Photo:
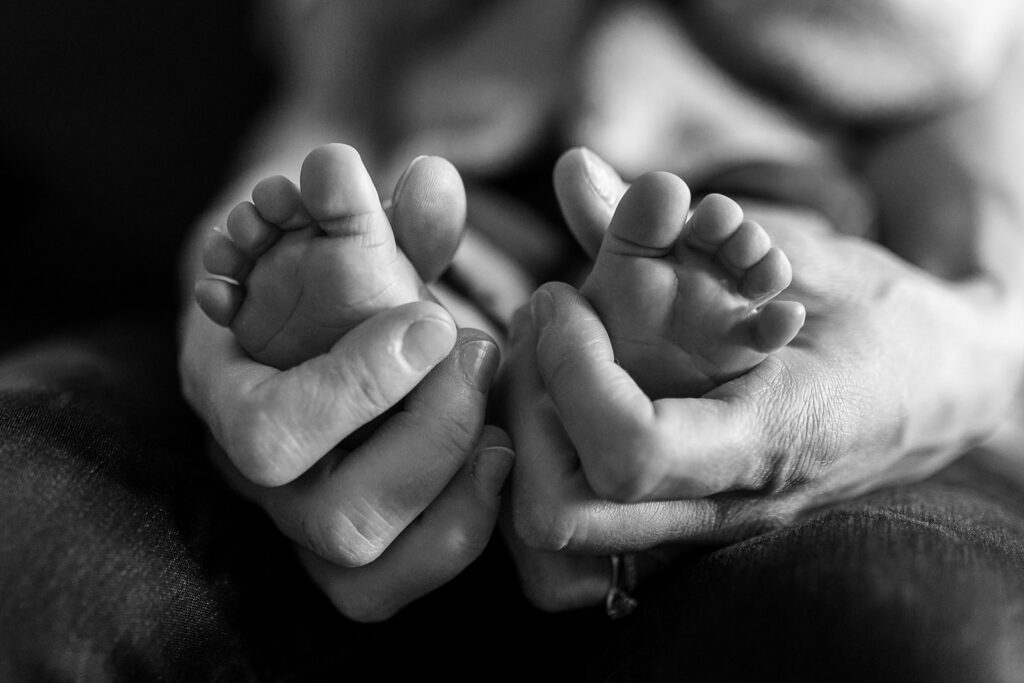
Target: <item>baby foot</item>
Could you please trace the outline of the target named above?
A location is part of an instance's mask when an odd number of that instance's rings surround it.
[[[436,156],[415,159],[397,185],[391,215],[395,220],[394,232],[373,183],[355,148],[335,143],[313,150],[303,161],[299,187],[282,176],[267,177],[254,187],[252,202],[238,203],[227,218],[227,233],[214,233],[203,252],[204,267],[217,278],[199,280],[194,291],[198,305],[215,323],[231,328],[240,344],[255,360],[284,370],[329,350],[345,333],[375,313],[408,302],[432,298],[417,270],[430,279],[445,267],[458,243],[465,215],[465,194],[456,170]]]
[[[758,224],[745,218],[738,204],[723,195],[709,195],[690,213],[690,189],[674,174],[657,172],[643,175],[627,190],[616,208],[592,270],[581,290],[598,312],[609,334],[617,360],[652,398],[696,396],[751,369],[771,353],[791,342],[804,323],[805,311],[800,303],[774,299],[790,282],[792,273],[789,261]]]

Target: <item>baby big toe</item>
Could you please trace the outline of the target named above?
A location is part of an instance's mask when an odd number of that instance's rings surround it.
[[[303,161],[300,177],[300,192],[307,211],[326,233],[336,236],[367,235],[375,242],[381,239],[391,238],[389,226],[385,217],[377,191],[357,151],[351,146],[337,143],[333,143],[316,148]]]
[[[624,194],[613,215],[608,230],[608,234],[602,244],[602,251],[611,249],[617,255],[641,257],[660,257],[669,252],[677,241],[686,219],[690,204],[690,192],[688,186],[677,176],[664,172],[650,172],[638,178]]]

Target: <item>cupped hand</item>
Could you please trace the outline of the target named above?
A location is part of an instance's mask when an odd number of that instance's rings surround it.
[[[296,543],[309,574],[343,614],[360,621],[385,620],[408,603],[450,580],[478,556],[488,541],[497,517],[502,486],[513,464],[508,438],[499,429],[483,425],[486,399],[498,360],[497,346],[488,335],[468,329],[458,331],[445,310],[434,303],[416,302],[375,315],[344,337],[327,353],[284,372],[253,362],[236,344],[230,332],[213,324],[194,308],[187,316],[181,362],[184,394],[211,430],[214,455],[234,487],[264,508],[281,530]],[[378,417],[370,434],[349,450],[337,447],[343,439]],[[416,325],[437,326],[441,333],[419,334]]]
[[[942,467],[993,428],[1011,401],[1021,360],[998,340],[1004,326],[992,312],[984,283],[952,284],[933,278],[874,244],[813,227],[813,218],[755,210],[751,211],[792,259],[795,280],[786,294],[807,306],[807,324],[794,342],[742,376],[696,398],[649,399],[617,364],[602,323],[584,298],[568,284],[547,284],[535,294],[529,311],[517,315],[511,358],[518,371],[510,376],[510,423],[518,458],[513,491],[514,527],[524,544],[540,551],[592,555],[649,549],[669,542],[726,543],[789,523],[811,508],[891,483],[922,478]],[[569,596],[572,589],[548,587],[537,594]],[[1004,358],[1008,363],[978,362],[979,354]],[[589,573],[608,571],[591,563]]]

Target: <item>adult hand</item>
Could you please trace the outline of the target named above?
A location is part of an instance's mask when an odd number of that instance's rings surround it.
[[[994,292],[983,283],[952,284],[933,278],[874,244],[807,227],[813,218],[752,211],[794,263],[794,282],[786,294],[806,304],[808,319],[798,339],[746,374],[698,398],[648,399],[615,361],[606,332],[591,307],[571,286],[549,283],[534,295],[530,314],[519,314],[513,336],[510,425],[519,455],[513,491],[514,529],[527,546],[544,551],[602,554],[649,549],[668,542],[725,543],[789,523],[810,508],[893,482],[922,478],[936,471],[993,428],[1011,401],[1021,367],[1019,323],[1007,320]],[[536,592],[540,596],[558,594],[569,607],[570,586]]]
[[[180,368],[185,396],[210,428],[218,461],[234,486],[265,509],[282,531],[297,544],[310,575],[343,614],[359,621],[387,619],[405,605],[453,578],[481,552],[490,537],[499,509],[500,491],[513,461],[508,439],[499,429],[484,426],[484,404],[499,356],[494,341],[473,329],[458,332],[446,311],[434,303],[418,302],[386,311],[368,320],[340,340],[330,352],[284,372],[254,362],[237,346],[230,332],[211,323],[194,306],[186,316]],[[405,401],[350,452],[336,447],[346,436],[399,403]]]
[[[871,244],[825,233],[788,234],[770,230],[794,261],[793,295],[808,306],[808,321],[798,340],[744,375],[698,398],[649,400],[614,361],[610,344],[597,316],[577,292],[566,285],[547,285],[534,296],[532,319],[520,321],[536,341],[537,375],[517,374],[524,394],[547,392],[567,438],[554,451],[563,455],[562,468],[519,434],[537,433],[537,418],[513,422],[524,476],[517,476],[516,500],[543,501],[543,480],[551,497],[540,516],[531,505],[521,506],[527,529],[547,528],[542,546],[615,550],[622,547],[620,519],[631,507],[602,504],[576,509],[552,532],[549,520],[563,518],[565,508],[552,515],[551,503],[575,489],[577,498],[616,499],[624,503],[673,499],[639,507],[644,510],[675,510],[654,524],[647,522],[647,540],[725,541],[790,519],[801,509],[897,480],[929,475],[994,426],[1016,387],[983,367],[963,358],[986,346],[995,351],[1003,342],[982,339],[994,328],[961,292],[935,281]],[[570,451],[578,453],[579,469],[569,474]]]

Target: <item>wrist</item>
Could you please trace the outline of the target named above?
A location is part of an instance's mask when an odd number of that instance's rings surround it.
[[[975,443],[994,431],[1011,406],[1024,370],[1024,303],[1017,292],[990,278],[977,277],[954,284],[932,279],[921,294],[912,302],[918,312],[909,323],[919,325],[922,313],[931,319],[931,323],[923,327],[930,334],[916,337],[927,346],[920,350],[925,361],[910,379],[908,390],[914,396],[908,414],[907,440],[910,450],[959,447]],[[914,405],[929,405],[929,410],[913,410]]]

